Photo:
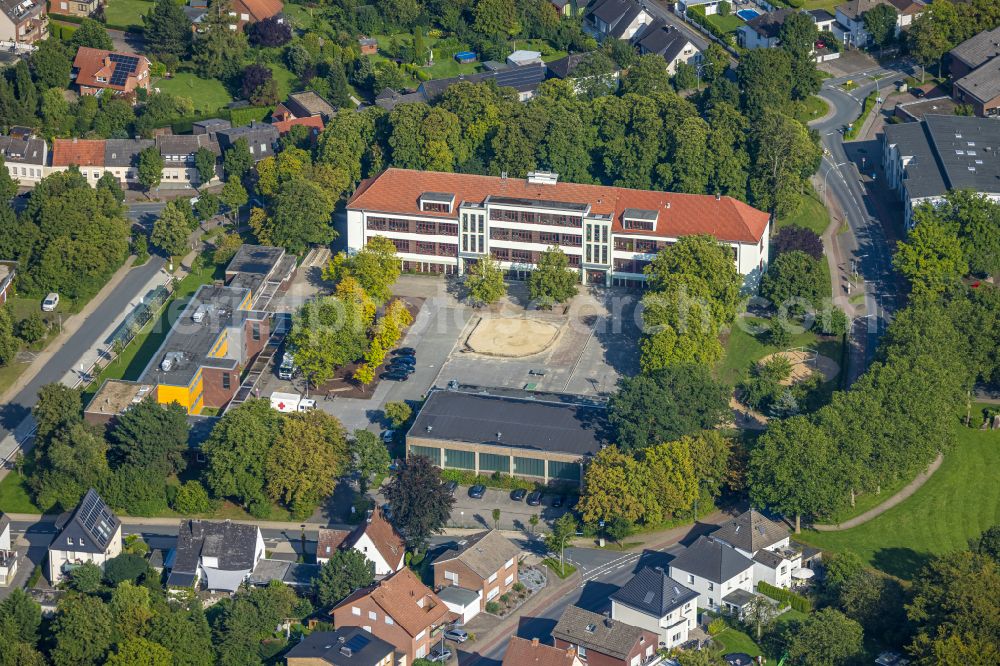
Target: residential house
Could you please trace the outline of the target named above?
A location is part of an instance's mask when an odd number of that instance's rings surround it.
[[[695,64],[701,60],[701,53],[697,46],[687,38],[686,34],[677,28],[667,24],[663,19],[659,18],[647,25],[633,38],[632,43],[638,48],[640,55],[655,54],[662,56],[666,60],[668,73],[673,76],[676,72],[676,68],[679,63]]]
[[[950,190],[969,189],[1000,203],[1000,124],[993,119],[927,114],[919,122],[887,124],[882,133],[883,165],[888,186],[897,191],[904,207],[904,221],[908,229],[912,226],[913,209],[922,203],[937,204]]]
[[[481,590],[475,591],[451,585],[436,591],[439,597],[456,617],[455,625],[464,625],[480,613],[483,607],[483,594]]]
[[[775,11],[761,14],[746,22],[738,28],[736,35],[738,45],[748,49],[776,47],[780,41],[779,36],[783,25],[788,16],[799,11],[794,9],[782,8]]]
[[[104,3],[100,0],[53,0],[52,5],[52,11],[57,14],[85,18],[92,16]]]
[[[731,197],[637,190],[618,187],[559,182],[558,173],[532,172],[523,179],[390,168],[361,183],[347,204],[347,245],[351,253],[361,249],[372,235],[384,236],[392,241],[405,271],[463,274],[471,263],[490,253],[512,279],[526,279],[542,252],[557,244],[585,284],[639,286],[645,281],[644,270],[658,251],[685,235],[709,234],[732,249],[734,264],[743,277],[747,292],[754,289],[768,263],[769,215]]]
[[[90,185],[94,187],[104,172],[106,141],[102,139],[93,140],[73,138],[69,139],[54,138],[52,144],[51,163],[49,168],[45,170],[45,175],[61,171],[66,171],[72,166],[77,167]]]
[[[426,657],[438,639],[438,635],[453,618],[453,614],[435,593],[424,585],[410,569],[405,567],[370,587],[359,589],[343,600],[330,611],[335,628],[360,627],[394,646],[399,656],[405,656],[405,664],[411,664],[414,659]]]
[[[529,640],[514,636],[510,639],[501,666],[585,666],[573,648],[566,649],[549,646],[541,643],[537,637]]]
[[[11,532],[11,520],[2,512],[0,512],[0,587],[8,586],[12,584],[18,568],[18,554],[13,546]]]
[[[220,148],[223,153],[228,150],[240,139],[246,139],[249,151],[255,163],[275,154],[275,150],[279,137],[279,130],[274,125],[252,121],[249,125],[218,129],[216,131]]]
[[[790,588],[792,581],[792,573],[802,567],[802,552],[791,546],[789,530],[786,526],[770,519],[754,509],[750,509],[722,525],[711,534],[711,538],[724,542],[754,561],[754,583],[764,581],[774,586],[785,588]]]
[[[835,15],[824,9],[814,9],[805,11],[811,17],[819,32],[827,32],[834,33],[835,29],[836,19]]]
[[[567,79],[571,80],[577,93],[583,91],[583,82],[601,76],[606,76],[609,89],[617,88],[620,82],[620,71],[616,68],[605,75],[579,76],[576,69],[589,58],[593,53],[574,53],[553,61],[546,63],[547,78]]]
[[[336,110],[325,98],[313,91],[302,91],[304,92],[291,93],[285,101],[277,105],[272,113],[272,119],[282,121],[297,118],[321,117],[323,121],[328,121],[336,114]]]
[[[490,70],[471,75],[442,79],[438,79],[422,82],[417,91],[424,96],[422,101],[430,102],[439,98],[451,85],[465,81],[472,83],[482,83],[492,79],[500,88],[511,87],[517,92],[519,101],[525,101],[533,97],[537,88],[545,79],[547,70],[544,64],[537,63],[513,67],[505,66],[499,69]]]
[[[105,93],[119,95],[131,95],[139,88],[149,91],[151,78],[150,69],[151,63],[145,56],[129,53],[116,52],[80,46],[73,62],[72,75],[81,95],[96,95]]]
[[[218,181],[218,173],[214,174],[206,183],[201,182],[199,174],[195,164],[195,155],[201,149],[205,149],[212,153],[216,160],[221,156],[221,150],[215,134],[207,134],[175,135],[165,135],[157,136],[155,140],[157,146],[164,161],[162,184],[174,184],[190,186],[199,186]]]
[[[360,628],[351,627],[328,631],[315,631],[304,637],[284,655],[286,666],[394,666],[394,649],[391,644]]]
[[[0,305],[4,304],[8,301],[8,296],[13,295],[13,281],[16,275],[16,261],[6,261],[0,260]]]
[[[584,18],[584,29],[599,39],[616,39],[631,40],[639,31],[642,27],[653,22],[654,18],[637,0],[596,0],[588,5]]]
[[[671,561],[669,566],[671,578],[680,582],[698,594],[697,607],[712,610],[742,608],[746,602],[746,595],[752,595],[754,587],[754,561],[724,543],[710,537],[702,536]],[[746,594],[736,594],[739,590]]]
[[[724,0],[678,0],[674,5],[674,10],[677,15],[682,16],[686,16],[689,9],[697,7],[702,8],[706,16],[717,14],[719,5]],[[734,3],[729,2],[731,9]]]
[[[180,524],[177,540],[176,552],[166,584],[172,588],[191,588],[198,590],[203,581],[204,588],[210,591],[234,592],[249,578],[257,564],[265,556],[265,547],[260,529],[255,525],[235,523],[228,520],[223,522],[196,520],[182,520]]]
[[[923,12],[924,4],[915,0],[851,0],[835,8],[836,23],[834,31],[846,44],[860,48],[868,45],[870,37],[864,26],[864,14],[876,6],[882,4],[891,5],[897,12],[896,31],[897,35],[912,24],[913,20]]]
[[[92,487],[86,493],[77,507],[64,523],[62,516],[55,525],[59,532],[48,547],[48,565],[49,581],[55,586],[68,572],[80,565],[88,562],[96,564],[103,569],[104,565],[108,560],[121,554],[122,548],[121,522]]]
[[[377,39],[365,37],[360,37],[357,39],[361,55],[376,55],[378,51],[378,43]]]
[[[459,587],[481,594],[481,610],[485,610],[486,604],[499,596],[508,592],[518,580],[518,560],[521,550],[497,530],[488,530],[464,538],[433,561],[435,590],[451,586]]]
[[[350,531],[320,528],[316,557],[318,563],[324,564],[336,550],[354,549],[360,552],[374,563],[376,576],[385,576],[400,570],[404,566],[405,546],[403,539],[387,519],[380,508],[376,507],[368,513],[365,521]]]
[[[34,43],[48,37],[48,18],[46,12],[46,2],[42,0],[0,0],[0,43],[5,47],[18,51],[31,50]]]
[[[950,51],[950,68],[953,81],[953,96],[958,103],[971,105],[976,115],[982,117],[994,117],[1000,115],[1000,57],[1000,27],[990,31],[985,31],[967,40]]]
[[[283,9],[283,2],[279,0],[233,0],[229,9],[229,15],[234,22],[230,27],[234,29],[234,25],[240,29],[244,28],[246,24],[260,21],[280,14]]]
[[[154,140],[136,139],[109,139],[105,141],[104,170],[113,174],[123,187],[138,184],[138,167],[139,155],[142,151],[155,145]]]
[[[658,653],[658,633],[574,606],[569,606],[564,611],[552,633],[555,647],[562,649],[575,649],[579,659],[591,666],[652,666],[663,661]]]
[[[232,123],[228,120],[215,118],[192,122],[192,133],[196,135],[200,135],[204,134],[213,135],[219,131],[232,128]]]
[[[38,182],[46,175],[45,170],[48,153],[48,147],[44,139],[32,136],[20,137],[0,135],[0,154],[11,177],[23,186],[32,186]]]
[[[654,634],[657,647],[673,648],[687,641],[690,632],[697,624],[698,593],[667,573],[661,568],[644,567],[621,588],[611,595],[611,617],[614,621],[640,628]]]

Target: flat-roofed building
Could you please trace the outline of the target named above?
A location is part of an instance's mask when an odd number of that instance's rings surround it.
[[[406,436],[407,455],[423,455],[443,469],[455,469],[485,474],[497,472],[547,483],[559,481],[581,483],[584,460],[596,454],[605,443],[601,433],[608,408],[603,400],[568,394],[536,392],[460,385],[454,388],[431,390]]]
[[[481,258],[491,254],[513,279],[524,279],[536,265],[540,254],[552,246],[560,247],[585,284],[638,286],[645,282],[644,270],[658,251],[687,235],[708,234],[732,248],[733,261],[751,291],[768,264],[769,214],[730,197],[673,193],[560,182],[556,173],[532,172],[524,179],[408,170],[391,168],[361,183],[347,204],[347,244],[350,251],[359,251],[373,235],[391,239],[404,270],[437,273],[461,273]]]

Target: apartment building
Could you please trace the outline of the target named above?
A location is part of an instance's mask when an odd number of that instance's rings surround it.
[[[524,179],[408,170],[391,168],[361,183],[347,204],[347,242],[350,251],[359,251],[373,235],[383,236],[393,241],[404,270],[461,275],[475,261],[490,253],[513,279],[524,279],[535,266],[540,254],[553,245],[563,250],[584,284],[637,286],[645,282],[644,270],[656,253],[686,235],[709,234],[732,248],[734,264],[752,289],[768,264],[769,215],[731,197],[672,193],[559,182],[557,173],[533,172]]]
[[[510,591],[518,579],[518,561],[521,550],[497,530],[489,530],[465,537],[452,548],[443,553],[433,562],[434,584],[436,589],[453,586],[479,593],[481,605],[480,610],[485,610],[486,604],[497,597]]]

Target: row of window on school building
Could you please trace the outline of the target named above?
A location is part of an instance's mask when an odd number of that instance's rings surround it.
[[[486,475],[496,472],[503,474],[549,480],[581,481],[581,463],[562,461],[533,457],[528,457],[415,445],[409,445],[409,455],[418,455],[427,457],[435,464],[443,469],[453,469],[471,471]]]

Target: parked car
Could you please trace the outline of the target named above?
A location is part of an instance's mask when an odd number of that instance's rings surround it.
[[[401,364],[397,364],[393,363],[388,366],[388,372],[411,374],[415,373],[415,368],[411,365]]]
[[[386,430],[381,433],[381,438],[383,443],[390,444],[392,443],[395,435],[395,430]]]
[[[407,381],[409,377],[409,373],[402,372],[391,370],[392,371],[385,372],[380,375],[380,379],[386,380],[397,381]]]
[[[430,653],[428,658],[430,662],[439,663],[443,663],[448,661],[452,657],[452,652],[448,649],[435,648]]]
[[[292,353],[286,350],[283,355],[277,372],[279,378],[283,380],[291,380],[295,373],[296,367],[294,361],[294,357]]]
[[[516,489],[510,493],[510,498],[511,500],[520,502],[524,499],[527,493],[526,489]]]
[[[51,312],[55,310],[58,305],[60,298],[58,294],[59,293],[51,292],[44,299],[41,306],[42,311]]]
[[[416,361],[414,356],[397,356],[392,358],[390,362],[391,365],[407,365],[411,366],[415,365]]]
[[[459,643],[464,643],[468,638],[468,634],[465,630],[457,629],[451,629],[445,632],[445,638],[453,641]]]
[[[560,508],[564,505],[565,501],[565,496],[561,495],[556,497],[553,501],[552,506],[554,508]]]
[[[541,504],[543,493],[536,491],[527,496],[527,504],[530,506],[538,506]]]
[[[411,347],[404,347],[402,348],[398,348],[391,353],[395,356],[415,356],[415,350]]]
[[[480,499],[484,497],[486,489],[485,485],[479,484],[472,486],[469,490],[469,497],[475,499]]]
[[[455,481],[449,481],[444,484],[447,491],[448,491],[449,495],[454,496],[456,492],[459,484]]]

